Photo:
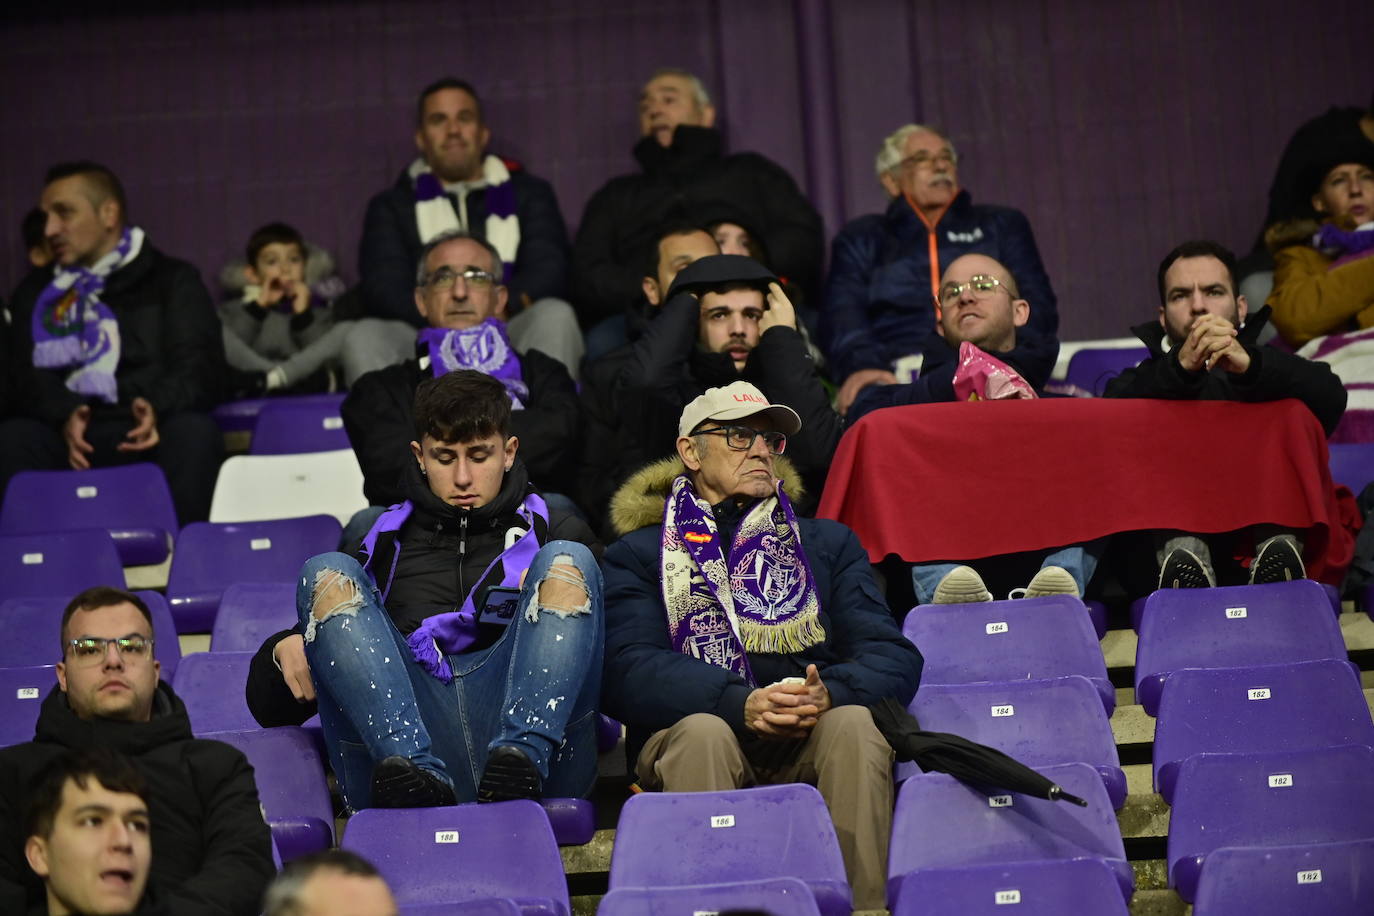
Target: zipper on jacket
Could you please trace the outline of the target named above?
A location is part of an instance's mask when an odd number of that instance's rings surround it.
[[[466,597],[466,592],[463,581],[466,546],[466,541],[469,513],[464,511],[460,516],[460,538],[458,550],[458,606],[461,607]]]

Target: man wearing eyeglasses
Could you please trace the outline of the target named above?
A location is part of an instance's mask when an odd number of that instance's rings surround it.
[[[865,707],[887,696],[908,704],[917,687],[923,663],[920,653],[899,631],[878,589],[866,555],[853,531],[834,521],[797,518],[791,504],[799,482],[783,453],[804,424],[795,410],[769,401],[753,384],[739,382],[709,390],[686,406],[679,419],[676,455],[641,470],[618,493],[611,512],[621,539],[607,549],[603,562],[607,628],[602,700],[606,711],[629,727],[627,749],[641,787],[660,791],[717,791],[764,783],[808,782],[826,798],[858,909],[882,908],[892,807],[891,751]]]
[[[1054,337],[1058,328],[1057,302],[1039,254],[1029,222],[1021,211],[1001,206],[975,203],[959,182],[959,158],[950,140],[931,127],[909,123],[885,139],[874,162],[878,178],[891,201],[884,213],[864,216],[847,224],[834,239],[829,276],[821,307],[820,339],[835,378],[842,382],[835,406],[845,414],[860,390],[870,386],[897,383],[896,369],[910,370],[938,320],[934,306],[943,269],[963,254],[980,253],[999,260],[1018,279],[1022,293],[1034,306],[1027,328],[1043,336]]]
[[[958,366],[960,345],[966,341],[1010,366],[1037,392],[1048,382],[1058,355],[1058,340],[1028,330],[1035,310],[1010,271],[1001,262],[982,254],[969,254],[952,261],[941,278],[938,297],[933,306],[938,318],[936,333],[927,338],[922,350],[923,363],[921,375],[908,384],[875,385],[860,390],[845,419],[850,426],[872,411],[884,407],[955,401],[954,378]]]
[[[412,309],[411,276],[422,246],[444,232],[460,230],[491,243],[500,254],[497,275],[510,290],[511,333],[520,349],[538,348],[562,363],[575,378],[583,351],[581,332],[571,306],[563,299],[568,266],[568,238],[553,187],[515,162],[485,152],[492,137],[476,88],[464,81],[447,76],[423,88],[418,98],[414,141],[418,155],[390,187],[374,196],[367,206],[359,255],[364,315],[346,340],[342,356],[349,385],[365,373],[404,360],[409,355],[415,329],[422,325]]]
[[[364,493],[371,507],[395,505],[404,499],[403,476],[409,464],[408,449],[414,434],[410,411],[420,382],[458,368],[473,369],[499,378],[513,400],[512,431],[522,442],[521,456],[534,482],[547,492],[570,492],[580,419],[576,388],[563,364],[534,348],[519,353],[511,342],[506,322],[508,290],[500,281],[500,256],[488,243],[456,230],[436,237],[423,247],[413,279],[412,304],[426,325],[412,342],[413,359],[366,374],[356,382],[342,405],[341,416],[364,475]]]
[[[219,742],[194,739],[186,708],[167,683],[159,681],[160,666],[153,654],[155,637],[148,608],[138,596],[115,588],[95,587],[78,594],[65,609],[61,625],[62,656],[56,667],[57,685],[43,701],[34,741],[0,750],[0,913],[22,913],[45,900],[44,886],[23,862],[22,812],[39,778],[64,751],[108,747],[129,757],[148,784],[153,858],[148,894],[170,913],[227,916],[257,914],[263,890],[274,871],[269,831],[264,821],[251,767],[239,751]]]

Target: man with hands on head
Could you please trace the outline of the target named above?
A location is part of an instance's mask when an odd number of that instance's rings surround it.
[[[1156,272],[1161,303],[1157,320],[1133,328],[1150,350],[1148,358],[1107,383],[1105,397],[1189,400],[1228,400],[1253,403],[1292,398],[1300,400],[1321,424],[1328,437],[1335,429],[1346,406],[1347,394],[1340,380],[1325,363],[1312,361],[1256,341],[1270,316],[1267,305],[1251,316],[1244,295],[1237,295],[1236,259],[1228,249],[1210,240],[1185,241],[1166,255]],[[1159,587],[1207,587],[1217,582],[1207,542],[1184,532],[1160,532],[1158,539]],[[1266,525],[1253,532],[1256,548],[1250,582],[1280,581],[1303,577],[1302,546],[1293,533]]]
[[[612,503],[612,522],[623,537],[606,551],[604,563],[607,624],[603,700],[605,711],[628,726],[627,750],[640,786],[653,791],[712,791],[796,780],[816,785],[830,809],[858,910],[882,907],[893,800],[891,751],[865,707],[887,696],[908,704],[919,682],[923,657],[898,629],[872,575],[866,553],[851,530],[834,521],[797,518],[791,503],[801,484],[783,454],[803,424],[795,410],[769,401],[754,385],[739,381],[705,392],[681,412],[675,455],[642,469],[624,485]]]
[[[46,234],[56,258],[51,270],[33,271],[17,289],[11,308],[12,326],[7,362],[12,368],[19,416],[0,425],[0,492],[13,474],[21,470],[99,467],[151,460],[165,472],[181,525],[207,518],[222,453],[222,435],[208,412],[217,402],[226,370],[222,332],[207,291],[195,268],[156,250],[140,227],[130,225],[123,187],[110,169],[90,161],[55,165],[48,173],[40,204],[47,217]]]

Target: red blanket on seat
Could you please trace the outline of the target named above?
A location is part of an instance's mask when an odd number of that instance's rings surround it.
[[[1338,584],[1351,559],[1360,515],[1349,490],[1332,486],[1323,429],[1299,401],[1290,400],[1262,404],[1087,399],[1045,399],[1032,401],[953,403],[882,409],[865,417],[843,436],[832,465],[818,513],[854,528],[874,563],[891,554],[910,562],[970,559],[1082,542],[1121,531],[1165,528],[1219,534],[1266,521],[1305,532],[1305,558],[1311,578]]]

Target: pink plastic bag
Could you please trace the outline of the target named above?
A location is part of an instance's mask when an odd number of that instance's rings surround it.
[[[1012,368],[969,342],[965,341],[960,344],[959,363],[953,382],[956,399],[962,401],[1017,399],[1035,399],[1037,395],[1031,386]]]

